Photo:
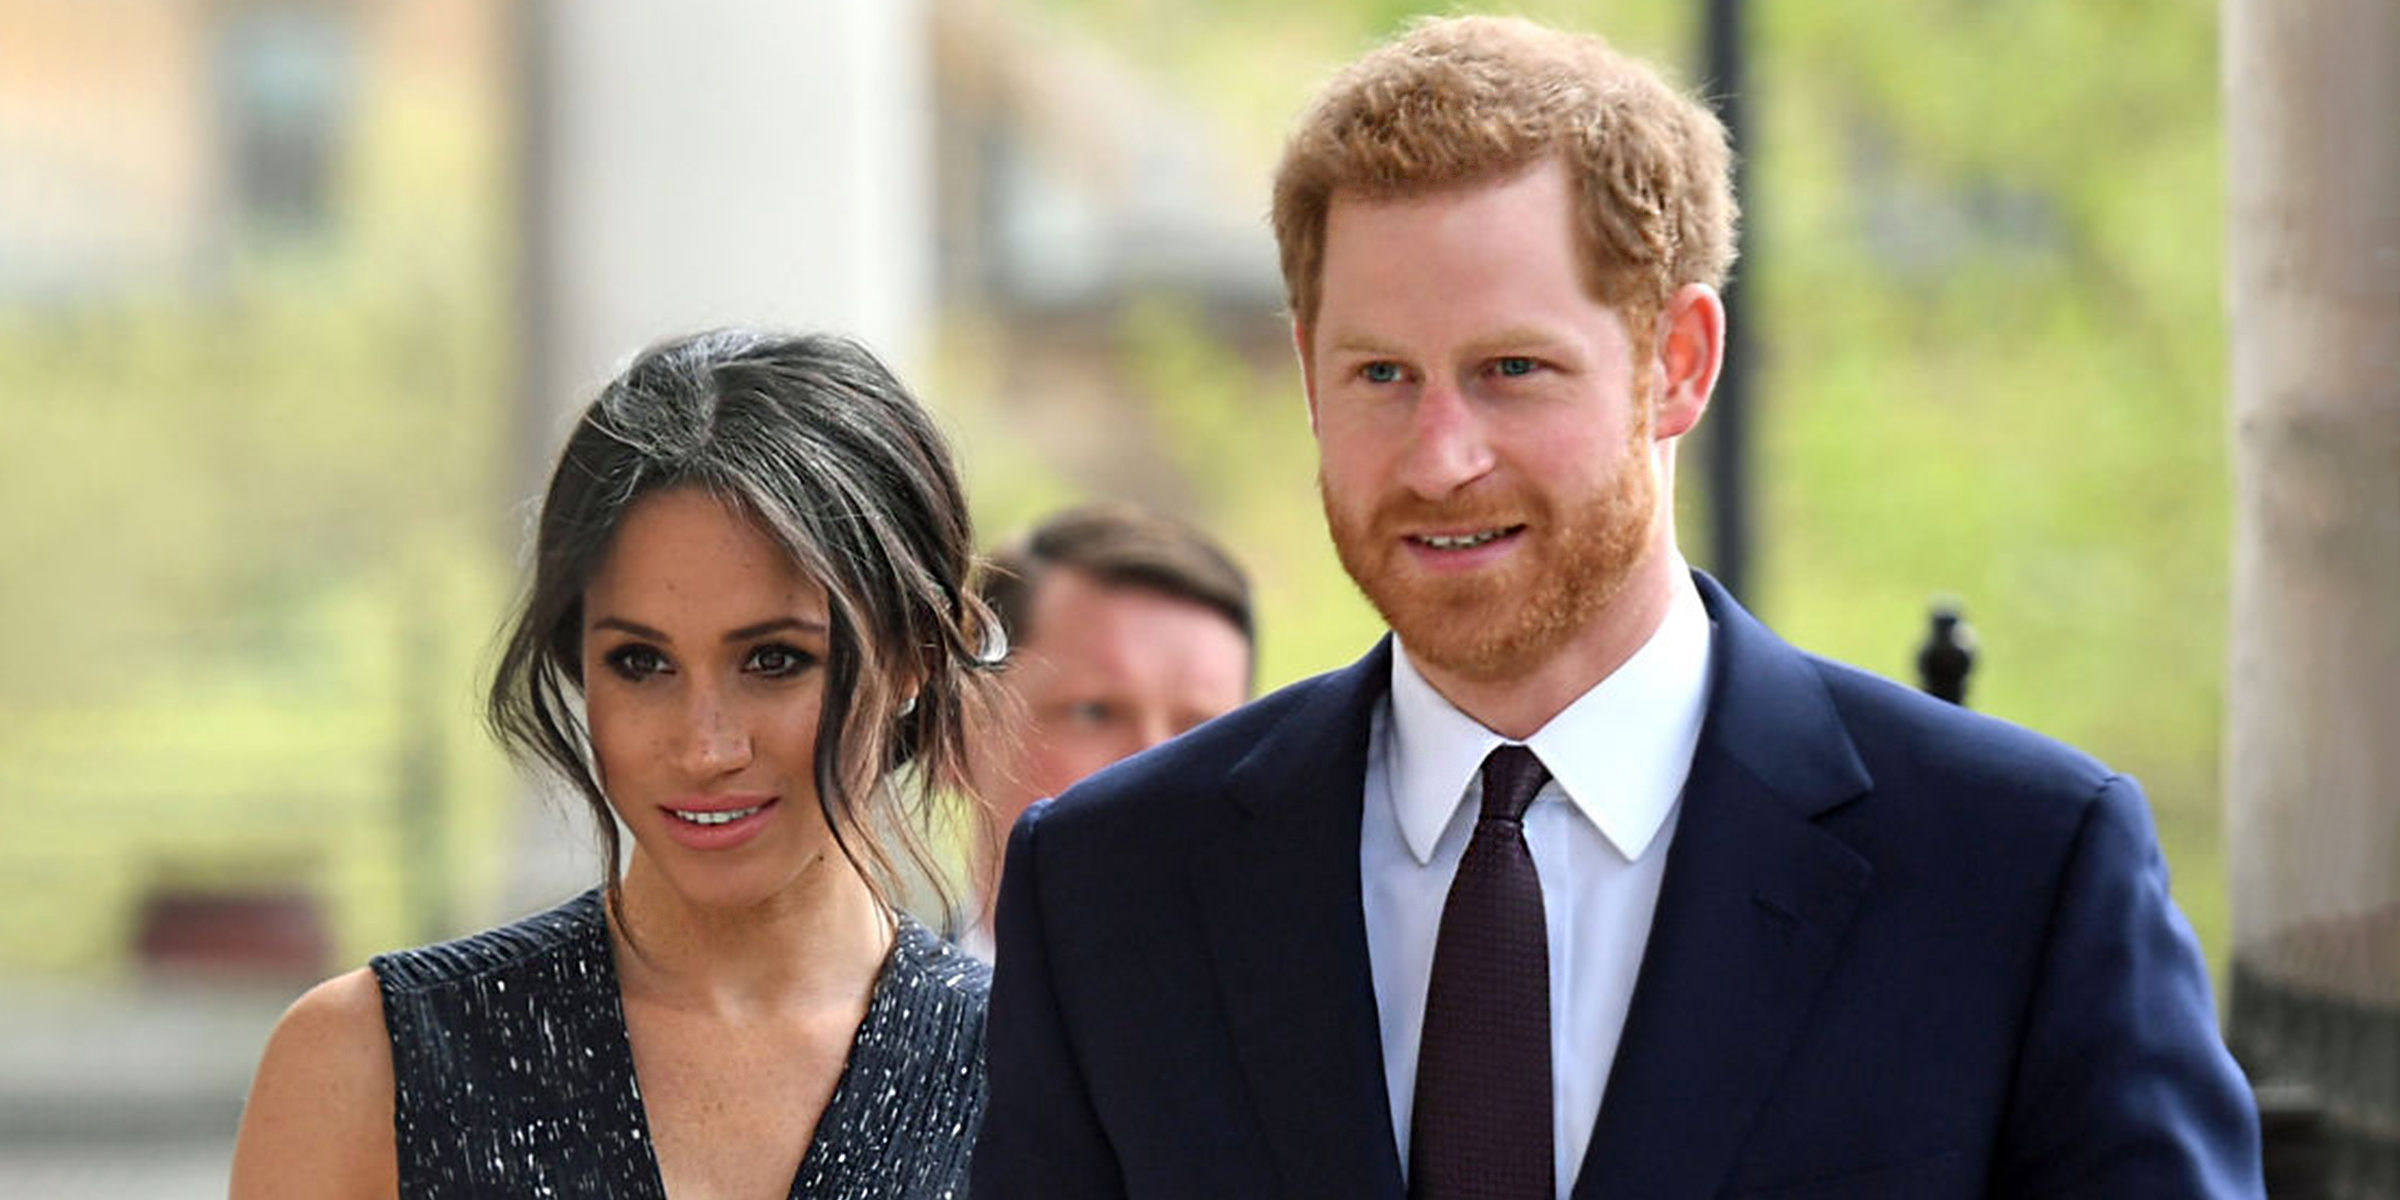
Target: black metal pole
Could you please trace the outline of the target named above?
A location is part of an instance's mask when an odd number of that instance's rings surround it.
[[[1722,370],[1711,403],[1704,444],[1711,524],[1710,567],[1719,580],[1753,609],[1759,608],[1759,597],[1751,591],[1748,571],[1752,533],[1749,475],[1751,331],[1754,314],[1744,306],[1745,278],[1757,265],[1754,240],[1744,236],[1741,259],[1722,296],[1728,314]],[[1705,9],[1704,39],[1706,91],[1727,131],[1734,153],[1734,192],[1743,206],[1743,230],[1758,229],[1759,199],[1748,186],[1752,142],[1747,125],[1743,0],[1708,0]]]

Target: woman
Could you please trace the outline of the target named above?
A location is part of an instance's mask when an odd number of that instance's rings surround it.
[[[896,881],[926,859],[915,830],[936,796],[965,794],[964,731],[988,707],[991,619],[967,587],[973,535],[946,446],[926,415],[871,355],[841,339],[719,331],[648,350],[585,411],[562,453],[539,519],[534,577],[491,684],[488,719],[509,749],[560,772],[591,805],[610,863],[605,885],[546,914],[457,942],[381,957],[302,996],[271,1035],[235,1147],[235,1200],[290,1196],[831,1197],[960,1195],[983,1100],[981,1037],[988,971],[895,910]],[[620,875],[618,821],[634,840]]]

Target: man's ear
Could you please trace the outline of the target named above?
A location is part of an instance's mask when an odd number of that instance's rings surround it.
[[[1678,437],[1699,423],[1721,370],[1726,316],[1721,299],[1713,286],[1689,282],[1678,289],[1659,318],[1657,359],[1661,384],[1653,414],[1652,433],[1658,440]]]
[[[1296,316],[1292,323],[1293,342],[1300,368],[1312,435],[1318,433],[1318,408],[1313,363],[1309,350],[1309,332]]]

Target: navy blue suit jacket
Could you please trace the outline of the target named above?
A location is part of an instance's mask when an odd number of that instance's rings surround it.
[[[2205,965],[2174,906],[2144,800],[2135,784],[2061,744],[1791,649],[1699,576],[1715,628],[1711,697],[1634,997],[1574,1196],[1631,1200],[2004,1197],[2187,1198],[2260,1195],[2255,1110],[2217,1031]],[[1360,906],[1358,853],[1370,714],[1389,684],[1389,641],[1351,667],[1295,685],[1116,767],[1025,815],[1011,836],[997,918],[998,967],[988,1024],[990,1098],[972,1175],[978,1197],[1402,1197]]]

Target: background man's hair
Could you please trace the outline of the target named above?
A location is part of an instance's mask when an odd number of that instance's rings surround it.
[[[1029,637],[1033,603],[1045,572],[1061,568],[1077,570],[1104,584],[1146,589],[1205,606],[1231,622],[1255,650],[1255,635],[1248,578],[1230,556],[1210,538],[1190,526],[1130,504],[1103,501],[1058,512],[997,550],[977,585],[985,601],[997,615],[1013,646]]]
[[[1689,282],[1721,287],[1735,257],[1736,209],[1725,130],[1708,106],[1669,85],[1656,67],[1616,51],[1598,37],[1561,32],[1515,18],[1463,17],[1425,20],[1345,69],[1325,87],[1287,144],[1275,180],[1273,219],[1292,316],[1312,339],[1321,287],[1326,217],[1336,193],[1374,200],[1412,197],[1507,179],[1546,160],[1561,161],[1576,192],[1576,232],[1586,284],[1596,299],[1621,311],[1633,336],[1642,336],[1678,287]]]

